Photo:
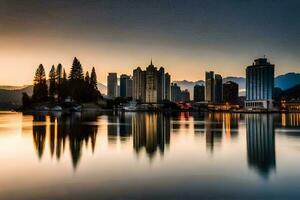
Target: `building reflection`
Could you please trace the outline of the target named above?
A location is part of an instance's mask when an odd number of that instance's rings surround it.
[[[182,128],[186,129],[186,130],[190,128],[190,124],[188,123],[190,120],[191,115],[190,114],[189,112],[174,112],[176,113],[172,113],[172,121],[173,119],[172,128],[174,133],[178,133]]]
[[[264,178],[268,178],[271,171],[276,169],[275,143],[274,119],[273,115],[263,114],[250,114],[246,116],[247,136],[247,148],[248,162],[248,166],[257,170],[260,175]]]
[[[108,121],[107,128],[108,140],[110,144],[116,144],[119,139],[122,142],[124,142],[128,140],[132,134],[132,113],[127,113],[121,112],[123,113],[115,113],[111,115],[108,115],[107,119]]]
[[[300,125],[300,113],[291,113],[285,114],[287,113],[282,113],[281,116],[281,126],[286,128],[299,127]]]
[[[138,154],[143,148],[151,159],[158,149],[160,153],[163,154],[165,150],[165,146],[170,144],[170,118],[161,113],[136,113],[133,117],[132,122],[133,144],[134,149]]]
[[[33,139],[35,148],[37,152],[39,158],[42,158],[45,150],[46,136],[49,135],[49,149],[52,158],[56,153],[56,158],[59,160],[65,150],[66,142],[67,140],[69,144],[69,148],[72,160],[73,167],[76,168],[80,160],[82,154],[82,150],[84,145],[86,146],[90,145],[93,153],[95,148],[96,142],[97,128],[97,124],[93,123],[97,121],[96,115],[84,114],[75,115],[77,114],[67,115],[53,116],[45,115],[33,115]]]
[[[238,133],[239,126],[240,114],[238,113],[225,113],[223,114],[224,119],[224,123],[225,135],[226,139],[229,139],[237,137]]]
[[[223,125],[223,114],[221,113],[207,113],[205,117],[205,123],[206,141],[206,147],[211,151],[209,152],[213,152],[214,150],[215,145],[219,145],[221,141],[222,137]]]
[[[194,113],[193,115],[194,123],[193,121],[194,125],[194,133],[197,134],[204,134],[205,132],[205,123],[204,125],[205,114],[201,112],[197,112],[199,113]]]

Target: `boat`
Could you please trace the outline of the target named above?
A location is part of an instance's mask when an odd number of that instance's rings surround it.
[[[70,111],[73,112],[81,112],[82,106],[80,105],[75,106],[71,107]]]
[[[135,101],[130,101],[127,105],[123,107],[123,110],[126,111],[136,111],[137,109],[137,102]]]
[[[51,111],[62,111],[63,110],[61,106],[53,106],[55,107],[51,108]]]
[[[40,111],[49,111],[49,107],[45,106],[40,106],[35,108],[37,109],[35,110]]]

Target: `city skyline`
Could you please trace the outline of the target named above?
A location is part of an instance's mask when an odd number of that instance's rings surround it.
[[[204,71],[217,71],[224,77],[233,75],[245,77],[245,67],[255,58],[263,57],[264,53],[277,66],[275,75],[291,72],[298,72],[299,54],[297,35],[299,17],[296,10],[300,2],[294,1],[283,2],[279,1],[255,1],[247,2],[229,1],[225,2],[195,1],[188,1],[184,3],[180,1],[138,1],[133,4],[128,1],[122,1],[113,3],[108,1],[84,1],[78,0],[70,2],[64,1],[23,2],[13,1],[0,1],[0,26],[3,30],[0,34],[1,47],[0,52],[1,67],[6,72],[0,74],[0,85],[23,85],[32,84],[32,77],[31,73],[41,62],[48,72],[53,64],[62,63],[63,67],[69,69],[73,57],[77,56],[82,62],[85,72],[95,66],[100,83],[105,83],[108,72],[116,72],[120,74],[131,74],[132,69],[141,66],[146,66],[151,58],[165,68],[172,76],[174,80],[204,80]],[[251,15],[254,11],[256,15]]]

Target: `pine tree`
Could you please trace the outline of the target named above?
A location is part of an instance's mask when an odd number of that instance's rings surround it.
[[[89,72],[87,70],[85,77],[85,83],[88,85],[90,85],[90,81]]]
[[[56,69],[56,92],[58,96],[58,99],[61,100],[62,81],[63,71],[62,71],[63,69],[61,64],[59,63]]]
[[[93,89],[98,90],[97,85],[97,77],[94,66],[92,69],[90,80],[90,83]]]
[[[57,85],[60,85],[61,83],[62,78],[63,74],[63,69],[61,64],[59,63],[56,69],[56,79]]]
[[[73,62],[69,76],[69,78],[71,81],[76,80],[84,80],[84,78],[82,66],[79,60],[75,57],[73,61]]]
[[[42,64],[40,64],[36,71],[34,79],[33,97],[33,100],[37,102],[43,101],[47,100],[48,94],[48,87],[46,81],[46,77],[44,68]]]
[[[58,100],[62,100],[64,99],[69,95],[68,84],[67,75],[64,69],[61,71],[63,71],[62,75],[61,86],[61,90],[60,88],[61,92],[60,99]]]
[[[67,75],[65,71],[65,69],[63,69],[63,74],[62,81],[65,82],[67,81]]]
[[[53,99],[56,92],[56,73],[54,65],[52,65],[52,67],[49,73],[49,79],[50,83],[49,90],[49,96]]]

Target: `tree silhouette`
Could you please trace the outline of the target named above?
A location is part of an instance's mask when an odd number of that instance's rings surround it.
[[[56,69],[56,92],[58,96],[58,100],[61,100],[62,86],[63,70],[63,68],[61,64],[59,63]]]
[[[69,78],[71,81],[74,80],[84,80],[83,69],[82,71],[82,66],[79,60],[75,57],[73,61],[73,62],[69,76]]]
[[[97,85],[97,77],[96,72],[93,66],[91,73],[87,71],[84,77],[83,73],[83,69],[81,63],[75,56],[68,79],[66,73],[61,64],[58,64],[56,68],[53,64],[49,73],[49,96],[52,102],[55,100],[55,95],[57,95],[57,101],[62,102],[65,98],[70,97],[78,103],[85,102],[96,102],[102,96],[98,90]],[[40,103],[48,100],[48,87],[46,81],[45,71],[43,66],[41,63],[36,71],[34,79],[34,92],[32,97],[33,103]],[[27,101],[26,96],[24,96],[26,102]]]
[[[61,89],[60,99],[64,99],[69,95],[68,84],[67,75],[65,71],[65,69],[63,69],[61,84],[60,91]]]
[[[44,68],[42,64],[40,64],[36,71],[35,75],[34,80],[33,97],[32,95],[33,100],[38,102],[42,101],[46,101],[48,96],[48,87],[46,83],[46,77]]]
[[[54,65],[52,65],[52,67],[49,73],[49,79],[50,83],[49,90],[49,95],[52,101],[54,98],[54,96],[56,92],[56,71]]]
[[[98,90],[97,85],[97,77],[94,66],[92,69],[90,80],[90,85],[91,85],[93,89]]]
[[[90,80],[89,73],[87,70],[85,77],[85,82],[88,86],[90,84]]]

